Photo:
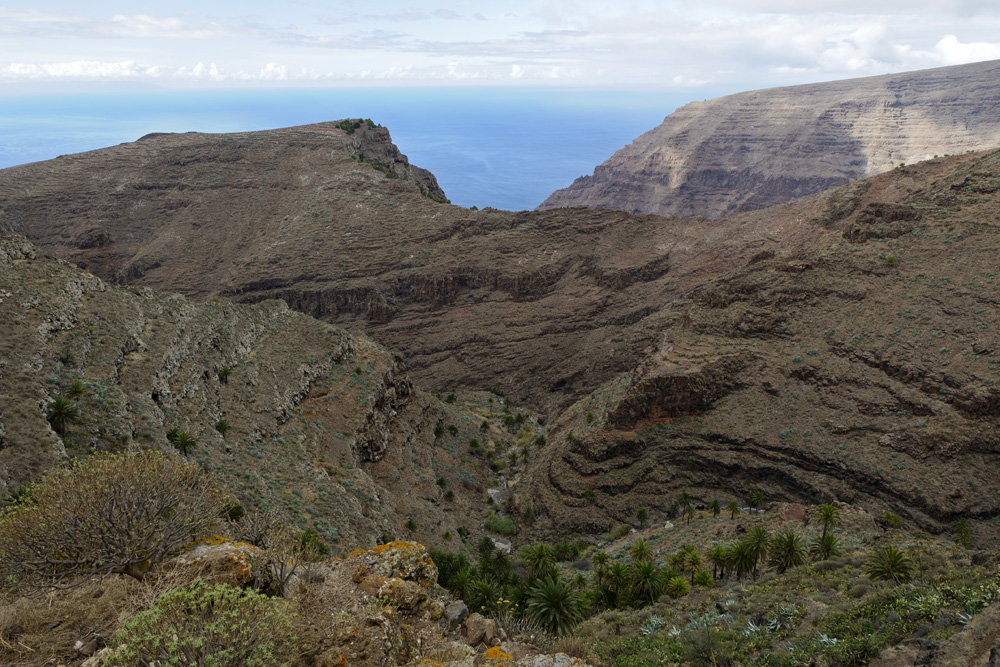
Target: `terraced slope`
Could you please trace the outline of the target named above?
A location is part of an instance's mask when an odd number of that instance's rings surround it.
[[[978,519],[989,532],[1000,513],[1000,336],[1000,151],[979,156],[917,164],[827,194],[825,211],[813,218],[818,234],[793,249],[763,252],[741,266],[705,281],[658,311],[663,325],[656,351],[630,372],[609,383],[563,413],[546,446],[532,455],[529,473],[515,494],[518,506],[544,516],[537,529],[542,532],[603,532],[611,521],[633,520],[638,506],[663,511],[684,491],[700,503],[743,498],[756,489],[769,499],[814,503],[838,500],[860,505],[877,514],[889,510],[925,528],[937,529],[962,517]]]

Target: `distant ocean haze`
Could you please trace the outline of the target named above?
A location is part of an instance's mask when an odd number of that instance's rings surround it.
[[[669,93],[511,89],[397,89],[206,92],[157,91],[139,94],[100,94],[28,95],[0,97],[0,168],[133,141],[150,132],[229,132],[271,129],[348,118],[368,118],[389,128],[394,142],[413,164],[433,171],[453,204],[514,210],[532,209],[556,189],[565,187],[642,133],[656,126],[677,107],[691,100],[690,93]]]

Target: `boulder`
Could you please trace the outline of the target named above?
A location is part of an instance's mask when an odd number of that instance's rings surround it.
[[[465,603],[461,601],[457,601],[451,603],[446,606],[444,619],[449,632],[454,631],[469,615],[469,610]]]
[[[370,550],[358,550],[351,553],[346,561],[355,566],[354,582],[359,583],[371,575],[381,576],[386,579],[396,578],[416,582],[424,588],[429,588],[431,584],[436,584],[438,572],[436,567],[423,545],[412,542],[397,541],[375,547]]]
[[[472,613],[465,621],[465,631],[466,639],[469,645],[474,647],[483,644],[488,646],[492,646],[496,635],[496,630],[495,623],[491,620],[484,617],[478,613]]]
[[[398,578],[386,579],[378,590],[378,597],[388,604],[405,613],[413,613],[427,600],[428,596],[425,589],[416,582],[403,580]]]

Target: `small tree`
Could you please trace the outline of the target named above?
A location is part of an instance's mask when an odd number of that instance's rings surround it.
[[[220,383],[224,384],[228,384],[228,380],[231,374],[232,369],[228,367],[221,367],[218,372],[218,376]]]
[[[713,499],[709,505],[709,509],[713,517],[716,518],[720,515],[721,511],[721,505],[717,499]]]
[[[221,419],[215,424],[215,428],[225,439],[227,434],[232,428],[232,427],[228,421],[224,419]]]
[[[60,436],[64,436],[68,431],[70,425],[78,423],[80,420],[79,410],[75,403],[69,399],[61,396],[57,396],[49,403],[46,414],[46,418],[53,430]]]
[[[736,513],[740,511],[740,505],[736,500],[732,500],[727,504],[726,508],[731,514],[731,519],[735,519]]]
[[[644,526],[648,518],[648,510],[645,508],[640,508],[637,512],[637,517],[640,527]]]
[[[956,541],[962,546],[967,548],[971,546],[971,534],[969,520],[963,517],[956,521],[955,526]]]
[[[688,503],[690,504],[685,505],[683,512],[686,519],[688,525],[690,525],[692,519],[695,515],[695,510],[692,504]]]
[[[762,507],[764,502],[763,494],[759,491],[753,491],[748,494],[746,502],[748,507],[755,511]]]
[[[825,538],[829,529],[840,525],[840,516],[839,509],[835,506],[831,504],[825,504],[818,507],[815,514],[815,518],[822,526],[822,532],[821,541]]]
[[[0,521],[0,577],[35,588],[64,588],[89,577],[117,573],[140,579],[150,570],[191,541],[208,534],[218,527],[226,499],[221,490],[192,463],[180,462],[156,452],[145,451],[122,455],[94,456],[50,472],[40,483],[32,487],[33,503],[19,505],[5,512]]]

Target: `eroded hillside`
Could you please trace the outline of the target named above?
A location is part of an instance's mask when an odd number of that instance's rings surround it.
[[[366,333],[403,355],[420,385],[433,390],[493,387],[541,410],[561,409],[634,364],[655,341],[655,322],[637,327],[673,293],[729,266],[737,257],[811,233],[790,216],[777,220],[741,219],[724,225],[698,218],[676,221],[604,211],[505,212],[491,209],[475,211],[436,202],[420,192],[432,178],[408,165],[389,140],[387,131],[362,124],[349,135],[340,122],[263,132],[228,135],[154,135],[138,142],[0,171],[0,227],[23,233],[43,250],[86,268],[108,281],[174,291],[200,298],[219,296],[249,302],[278,297],[304,313]]]
[[[334,547],[369,545],[383,538],[412,535],[439,544],[443,533],[463,527],[477,534],[489,469],[457,445],[480,431],[471,416],[414,388],[400,358],[371,341],[296,312],[277,300],[243,306],[220,300],[199,304],[179,295],[115,288],[65,262],[42,257],[20,236],[3,233],[0,242],[0,492],[4,496],[39,478],[43,471],[68,459],[96,452],[139,448],[169,449],[167,432],[179,428],[197,441],[190,455],[220,477],[248,509],[275,510],[302,528],[313,527]],[[60,424],[52,419],[55,399],[68,402],[76,412]]]
[[[876,514],[888,510],[933,531],[962,517],[979,520],[987,533],[1000,512],[1000,434],[1000,279],[1000,151],[977,156],[921,163],[827,193],[810,221],[817,233],[794,248],[762,252],[736,268],[691,289],[658,311],[663,325],[656,351],[630,373],[623,374],[565,412],[529,465],[529,474],[515,494],[519,507],[544,516],[537,529],[546,533],[605,531],[609,522],[634,519],[637,506],[664,511],[679,493],[688,493],[698,502],[741,500],[754,490],[771,499],[812,503],[839,500],[863,506]],[[761,217],[775,216],[781,209],[767,209]]]

